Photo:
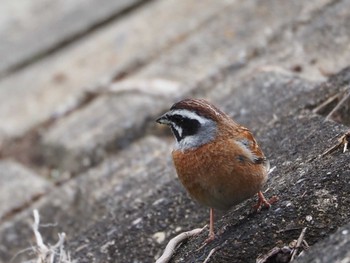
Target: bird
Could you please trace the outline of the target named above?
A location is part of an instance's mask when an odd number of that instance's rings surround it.
[[[257,194],[259,202],[253,207],[257,210],[264,206],[269,208],[275,197],[268,201],[264,196],[261,189],[267,181],[270,165],[268,161],[251,132],[246,128],[237,123],[227,114],[205,99],[188,98],[173,104],[169,110],[156,119],[157,123],[169,126],[175,138],[175,144],[172,153],[172,157],[176,172],[180,181],[191,197],[201,204],[210,208],[209,225],[209,235],[205,242],[209,242],[215,239],[214,224],[214,209],[225,211]]]

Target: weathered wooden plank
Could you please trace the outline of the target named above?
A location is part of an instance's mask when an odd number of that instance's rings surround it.
[[[88,88],[98,84],[106,78],[121,75],[136,65],[141,64],[158,55],[166,48],[179,42],[189,34],[194,31],[214,15],[221,11],[230,3],[226,1],[213,1],[209,0],[201,1],[194,0],[186,1],[169,0],[165,1],[154,1],[120,20],[114,22],[107,26],[47,58],[0,81],[0,137],[9,137],[20,136],[34,126],[50,118],[55,111],[72,104]]]
[[[30,62],[40,55],[47,53],[57,48],[63,43],[69,42],[76,37],[83,34],[103,22],[144,1],[142,0],[83,0],[73,1],[65,0],[53,1],[47,0],[25,1],[17,1],[5,0],[0,2],[1,17],[0,24],[0,37],[1,41],[0,48],[0,76],[5,75],[7,71],[10,71]]]
[[[19,209],[23,209],[33,201],[43,194],[49,189],[50,183],[38,175],[19,164],[15,162],[6,160],[7,161],[2,160],[0,163],[0,222],[11,213]]]

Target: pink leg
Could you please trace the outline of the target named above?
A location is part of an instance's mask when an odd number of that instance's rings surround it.
[[[264,205],[266,208],[270,208],[272,206],[270,205],[274,203],[279,199],[275,196],[274,196],[269,200],[267,201],[262,192],[260,190],[258,193],[258,202],[254,207],[255,210],[257,211],[261,209]]]
[[[210,218],[209,233],[209,238],[207,239],[212,239],[212,241],[215,237],[214,228],[214,212],[213,208],[210,208]]]
[[[214,212],[213,208],[210,208],[210,217],[209,230],[209,234],[208,238],[204,241],[204,246],[209,243],[215,239],[214,226]]]

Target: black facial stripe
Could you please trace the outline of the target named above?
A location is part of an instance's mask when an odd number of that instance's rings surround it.
[[[177,140],[178,141],[182,140],[184,137],[196,134],[199,128],[200,128],[200,124],[198,120],[185,117],[179,114],[175,114],[168,117],[169,121],[173,123],[175,125],[171,125],[172,130]],[[180,135],[175,126],[177,126],[182,129],[182,135],[181,133]]]
[[[196,120],[192,119],[184,118],[182,124],[183,133],[183,137],[192,135],[196,134],[200,127],[200,123]]]
[[[183,116],[178,114],[173,114],[175,115],[170,115],[168,118],[170,121],[180,126],[181,127],[179,124],[181,124],[183,121]]]

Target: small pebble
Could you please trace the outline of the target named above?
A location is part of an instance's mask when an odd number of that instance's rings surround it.
[[[311,215],[307,215],[306,218],[307,223],[308,222],[312,221],[312,219],[313,219]]]
[[[156,232],[152,237],[160,244],[164,242],[165,238],[166,237],[165,232]]]
[[[141,216],[140,218],[135,219],[132,223],[132,225],[136,225],[140,223],[142,220]]]

